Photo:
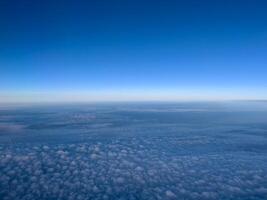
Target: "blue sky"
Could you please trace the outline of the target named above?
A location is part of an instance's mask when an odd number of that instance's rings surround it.
[[[255,99],[267,99],[267,21],[267,1],[226,0],[220,1],[205,0],[201,1],[138,1],[113,1],[109,0],[99,1],[27,1],[3,0],[0,4],[0,81],[0,98],[4,101],[22,101],[85,100],[150,100]]]

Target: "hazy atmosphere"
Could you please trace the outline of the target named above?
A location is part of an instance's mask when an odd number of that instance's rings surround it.
[[[131,100],[179,100],[262,99],[267,99],[266,63],[267,55],[267,24],[266,1],[232,0],[215,1],[211,0],[197,1],[193,0],[185,1],[174,0],[160,1],[131,1],[127,0],[79,1],[62,0],[30,1],[2,0],[0,4],[0,100],[6,102],[13,101],[76,101]]]
[[[267,11],[267,1],[249,0],[109,0],[0,0],[0,200],[267,200]]]

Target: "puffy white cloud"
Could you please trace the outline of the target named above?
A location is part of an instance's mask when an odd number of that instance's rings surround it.
[[[26,146],[5,146],[0,148],[0,195],[2,199],[50,199],[122,199],[211,199],[251,197],[257,195],[257,199],[264,199],[267,193],[267,171],[263,166],[254,166],[246,155],[238,156],[214,153],[210,154],[203,154],[194,152],[193,156],[181,148],[179,152],[175,152],[177,143],[173,143],[178,138],[148,138],[144,139],[136,137],[129,139],[122,139],[116,138],[101,143],[97,142],[68,144],[57,144]],[[259,158],[263,164],[267,159],[263,156]]]

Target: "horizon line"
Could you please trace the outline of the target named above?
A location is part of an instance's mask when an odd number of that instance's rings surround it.
[[[52,101],[54,100],[48,101],[0,101],[0,105],[11,104],[9,105],[22,104],[85,104],[104,103],[172,103],[201,102],[267,102],[267,99],[175,99],[171,100],[157,99],[145,99],[125,100],[121,100],[117,99],[119,100],[90,100],[70,101],[66,101],[60,100]]]

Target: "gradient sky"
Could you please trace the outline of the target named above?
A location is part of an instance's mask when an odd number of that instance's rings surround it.
[[[24,1],[18,0],[0,0],[0,101],[85,100],[132,100],[227,99],[267,99],[267,1],[249,0],[194,0],[174,1],[166,0],[156,1],[122,0],[118,1],[106,0],[95,1],[41,0]]]

